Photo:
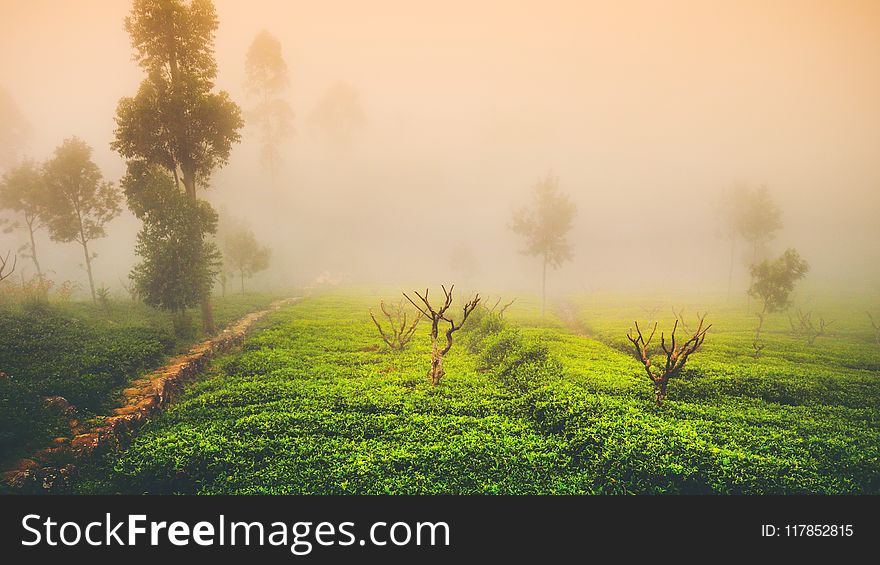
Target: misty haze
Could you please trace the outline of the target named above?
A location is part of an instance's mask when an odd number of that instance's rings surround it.
[[[880,366],[880,2],[774,1],[470,2],[219,0],[1,0],[0,21],[0,464],[5,492],[364,494],[878,493]]]

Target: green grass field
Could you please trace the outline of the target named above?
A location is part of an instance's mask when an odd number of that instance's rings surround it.
[[[646,307],[667,324],[673,316],[665,301],[605,296],[578,297],[567,302],[561,316],[540,317],[536,303],[520,299],[501,321],[480,309],[459,333],[446,361],[447,376],[436,388],[427,381],[430,347],[427,324],[421,324],[410,347],[401,354],[383,346],[366,310],[395,292],[346,291],[316,296],[269,316],[238,352],[216,360],[205,379],[188,387],[183,399],[143,428],[127,451],[96,463],[75,486],[81,493],[394,494],[452,493],[521,494],[615,493],[880,493],[880,351],[857,304],[830,306],[826,314],[836,319],[832,334],[809,346],[791,334],[784,315],[768,318],[765,351],[758,360],[751,355],[752,316],[721,301],[685,305],[685,318],[708,308],[713,326],[701,350],[692,356],[681,378],[670,383],[667,404],[656,408],[644,368],[631,354],[624,334],[634,318],[647,320]]]
[[[114,403],[117,393],[139,373],[159,366],[167,357],[183,351],[191,344],[204,337],[200,331],[198,313],[192,313],[193,327],[183,334],[175,330],[168,315],[141,304],[128,301],[110,302],[109,312],[90,302],[53,303],[35,302],[25,305],[6,305],[0,309],[0,368],[7,376],[0,379],[0,466],[26,455],[35,448],[43,447],[56,435],[67,435],[66,426],[71,414],[62,414],[57,405],[47,405],[44,397],[61,396],[74,407],[76,417],[84,418],[103,413]],[[278,296],[270,294],[231,295],[214,300],[215,323],[221,328],[246,313],[264,307]]]

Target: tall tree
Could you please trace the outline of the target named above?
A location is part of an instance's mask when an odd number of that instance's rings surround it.
[[[80,243],[83,250],[92,298],[97,301],[91,261],[97,256],[89,251],[89,243],[106,235],[104,225],[120,214],[120,195],[111,183],[105,182],[99,169],[91,158],[92,149],[81,139],[73,137],[67,139],[55,151],[54,157],[46,163],[44,170],[47,194],[46,203],[46,221],[51,238],[56,241]]]
[[[361,105],[357,88],[345,82],[335,82],[325,91],[309,114],[308,119],[309,126],[326,140],[338,147],[344,147],[348,145],[357,131],[364,127],[366,120],[366,115]]]
[[[249,228],[241,226],[229,233],[224,240],[224,256],[229,267],[239,274],[241,283],[241,293],[245,291],[244,281],[255,274],[268,268],[271,252],[269,248],[259,244],[254,234]]]
[[[131,274],[137,294],[149,305],[172,312],[179,319],[183,317],[186,309],[197,304],[210,289],[219,263],[219,253],[215,245],[206,236],[216,230],[217,215],[207,203],[201,200],[193,201],[178,189],[169,173],[156,165],[149,165],[143,162],[130,162],[127,173],[121,183],[131,211],[144,223],[137,237],[136,252],[142,261],[135,266]]]
[[[558,268],[573,256],[567,237],[576,214],[576,207],[568,195],[559,192],[559,177],[549,174],[533,186],[531,204],[523,207],[515,212],[511,227],[513,231],[524,238],[526,245],[522,253],[542,258],[542,316],[545,312],[547,267]]]
[[[25,161],[6,173],[0,183],[0,208],[8,209],[20,215],[23,223],[14,223],[12,227],[22,226],[28,231],[29,243],[24,247],[28,250],[24,255],[33,261],[38,276],[42,278],[42,271],[37,255],[35,233],[45,225],[47,200],[47,192],[42,171],[38,165],[31,161]]]
[[[111,146],[125,158],[163,166],[172,174],[176,184],[182,182],[184,191],[191,202],[197,201],[197,188],[206,188],[212,171],[227,164],[232,145],[240,140],[240,130],[243,126],[240,108],[231,100],[226,92],[213,92],[217,69],[214,57],[214,36],[219,24],[213,4],[210,0],[134,0],[131,14],[125,19],[125,29],[129,33],[138,63],[147,75],[135,96],[121,99],[117,108],[115,138]],[[205,332],[215,331],[209,291],[202,298],[202,320]]]
[[[728,281],[728,296],[731,292],[735,260],[735,250],[737,239],[746,242],[751,248],[749,254],[748,263],[750,267],[758,263],[766,251],[767,246],[782,226],[781,210],[773,200],[766,186],[756,188],[740,184],[722,195],[721,212],[727,228],[727,236],[730,242],[730,261]]]
[[[256,124],[260,131],[260,152],[261,162],[269,172],[273,181],[277,178],[278,172],[283,160],[281,156],[281,145],[293,135],[293,112],[289,104],[283,97],[289,85],[288,67],[283,57],[280,42],[266,30],[262,30],[254,39],[247,52],[245,66],[247,79],[246,88],[249,95],[255,99],[255,105],[249,113],[249,118]]]

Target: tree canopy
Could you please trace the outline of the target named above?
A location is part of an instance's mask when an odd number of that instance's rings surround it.
[[[795,249],[790,248],[777,258],[772,260],[765,260],[751,267],[752,283],[749,291],[750,295],[763,301],[764,311],[771,313],[781,311],[788,307],[791,293],[796,282],[805,276],[809,269],[808,263],[802,259]]]
[[[776,233],[783,226],[781,211],[779,207],[773,200],[767,187],[763,186],[756,188],[740,185],[727,194],[723,204],[727,223],[732,236],[741,238],[752,246],[752,252],[751,263],[756,262],[759,256],[769,242],[774,238]]]
[[[264,29],[255,38],[247,51],[245,69],[247,78],[246,87],[248,94],[257,100],[248,117],[256,124],[260,131],[260,154],[261,162],[274,178],[277,174],[282,161],[281,152],[281,144],[293,135],[293,111],[283,95],[289,85],[288,67],[283,57],[280,41]]]
[[[228,266],[240,276],[241,282],[241,291],[244,292],[244,278],[249,278],[255,274],[268,268],[271,255],[271,250],[267,247],[260,245],[253,232],[249,228],[241,226],[228,233],[223,241],[224,256]]]
[[[559,178],[550,173],[532,187],[532,203],[515,211],[511,229],[525,240],[524,254],[542,257],[542,315],[544,311],[546,297],[546,275],[547,267],[558,268],[573,257],[571,246],[567,238],[576,214],[576,207],[569,195],[559,192]]]
[[[35,162],[26,160],[5,173],[0,184],[0,207],[14,212],[20,215],[23,223],[13,222],[12,228],[23,226],[28,230],[29,242],[25,247],[26,251],[22,256],[29,257],[33,262],[39,277],[43,274],[36,251],[35,232],[46,224],[48,200],[45,180],[40,166]]]
[[[219,253],[215,245],[205,237],[216,230],[217,215],[207,203],[199,200],[193,201],[178,189],[172,177],[159,166],[136,162],[130,164],[122,184],[130,209],[144,223],[138,235],[135,251],[142,261],[133,268],[131,276],[138,293],[148,305],[178,313],[198,304],[210,291],[219,263]]]
[[[92,296],[95,300],[95,288],[91,263],[95,256],[88,249],[89,242],[106,236],[105,224],[120,214],[120,195],[112,183],[103,181],[102,173],[91,158],[92,148],[78,137],[67,138],[55,151],[54,157],[47,162],[44,168],[47,194],[46,221],[51,238],[58,242],[78,242],[83,248]]]
[[[532,187],[532,203],[516,211],[511,228],[516,233],[524,238],[525,242],[524,254],[541,257],[547,265],[557,268],[574,256],[567,238],[576,214],[576,208],[569,196],[559,191],[559,178],[550,174]]]
[[[134,0],[131,14],[124,22],[139,64],[147,74],[135,96],[121,99],[117,109],[115,139],[111,146],[127,159],[142,159],[167,168],[177,180],[179,170],[188,196],[194,200],[197,187],[204,187],[213,170],[227,163],[232,145],[240,140],[239,131],[243,125],[240,109],[225,92],[212,93],[217,70],[214,54],[214,34],[219,24],[212,2],[208,0]]]

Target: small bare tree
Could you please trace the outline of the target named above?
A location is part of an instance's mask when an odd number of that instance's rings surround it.
[[[799,322],[796,324],[789,313],[789,322],[794,335],[800,335],[806,337],[808,345],[812,345],[818,337],[826,335],[826,330],[833,322],[833,320],[826,321],[825,319],[820,317],[818,327],[813,323],[811,311],[805,312],[798,307],[796,314]]]
[[[422,317],[422,312],[418,313],[415,318],[408,327],[407,322],[408,314],[405,310],[402,299],[390,312],[384,301],[380,301],[380,309],[390,324],[390,331],[386,333],[375,316],[372,310],[369,311],[371,317],[378,330],[383,341],[393,350],[403,351],[405,347],[412,338],[415,330]]]
[[[699,324],[695,332],[684,342],[677,345],[675,334],[679,324],[676,318],[671,334],[671,342],[667,348],[664,333],[661,332],[661,347],[666,357],[664,366],[653,366],[651,360],[649,347],[657,328],[656,321],[647,340],[643,337],[638,322],[634,322],[635,335],[631,329],[626,336],[635,348],[636,358],[642,362],[648,377],[653,384],[656,404],[660,408],[667,395],[666,389],[669,379],[677,377],[684,367],[689,357],[703,344],[707,331],[711,328],[711,324],[704,327],[705,315],[699,319]]]
[[[430,303],[428,295],[429,291],[426,287],[424,295],[420,295],[417,291],[413,291],[421,303],[420,306],[404,292],[403,295],[422,315],[431,320],[431,337],[432,345],[431,368],[428,374],[430,380],[433,385],[438,385],[445,374],[443,367],[443,358],[453,345],[453,333],[459,330],[466,321],[471,312],[476,308],[480,301],[480,294],[475,294],[473,298],[464,305],[461,321],[457,323],[451,318],[446,313],[452,304],[453,298],[454,284],[448,291],[442,286],[445,297],[443,305],[436,310]],[[439,325],[442,320],[448,322],[450,327],[445,331],[446,345],[442,348],[438,342],[439,332]]]
[[[7,252],[6,257],[0,257],[0,282],[11,276],[13,273],[17,264],[17,256],[13,255],[13,262],[11,266],[8,263],[11,252]]]
[[[869,319],[875,334],[875,340],[878,345],[880,345],[880,326],[874,319],[871,313],[867,312]]]
[[[499,318],[503,318],[505,311],[517,300],[515,298],[508,302],[502,305],[501,302],[502,298],[500,296],[495,302],[491,308],[484,304],[483,307],[491,314],[497,314]]]

